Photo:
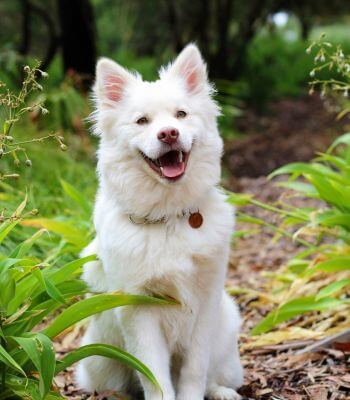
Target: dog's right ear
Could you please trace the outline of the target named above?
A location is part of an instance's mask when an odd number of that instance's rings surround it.
[[[127,86],[137,79],[135,76],[115,62],[107,58],[101,58],[98,62],[96,68],[96,80],[94,88],[94,92],[97,99],[102,104],[108,107],[113,107],[119,102],[120,102]]]

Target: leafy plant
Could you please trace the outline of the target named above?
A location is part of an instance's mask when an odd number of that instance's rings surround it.
[[[29,143],[38,142],[42,142],[50,138],[56,139],[62,150],[66,150],[66,146],[63,142],[64,139],[59,135],[55,133],[51,133],[43,137],[37,138],[33,138],[23,141],[15,141],[14,127],[26,113],[31,112],[38,108],[42,114],[47,114],[48,110],[44,106],[42,99],[38,99],[35,103],[29,104],[29,97],[33,92],[43,90],[42,86],[38,82],[38,76],[46,77],[48,75],[39,69],[38,64],[34,67],[25,66],[23,70],[25,75],[22,85],[18,93],[9,90],[4,82],[0,82],[0,124],[2,128],[0,135],[0,158],[7,156],[12,156],[15,166],[19,167],[24,157],[26,167],[31,167],[32,163],[27,153],[26,147]],[[5,180],[11,178],[17,178],[20,176],[16,173],[6,173],[2,172],[0,175],[0,180]]]
[[[322,326],[324,334],[330,334],[342,329],[349,324],[350,299],[349,294],[350,282],[350,132],[338,138],[326,153],[321,153],[312,163],[295,163],[284,166],[272,173],[270,178],[282,175],[290,176],[288,180],[278,183],[278,185],[293,191],[294,195],[320,200],[315,206],[302,209],[285,200],[275,205],[264,204],[247,195],[231,194],[230,202],[238,205],[253,204],[279,215],[281,219],[279,226],[273,226],[258,218],[252,218],[239,211],[239,216],[246,221],[271,228],[279,235],[287,235],[302,244],[306,248],[275,273],[270,274],[265,289],[272,303],[278,305],[252,329],[252,335],[262,334],[283,323],[303,314],[311,312],[324,312],[318,318],[314,316],[313,323],[314,329],[318,325]]]
[[[158,385],[151,371],[143,364],[121,349],[109,345],[99,344],[81,347],[66,355],[62,361],[57,360],[51,339],[76,323],[94,314],[120,306],[150,304],[159,305],[170,304],[165,299],[119,293],[98,294],[78,301],[87,291],[85,284],[79,279],[84,263],[93,260],[95,255],[79,259],[60,265],[58,260],[39,259],[30,255],[31,248],[38,242],[44,231],[38,231],[9,254],[0,253],[0,331],[1,341],[0,348],[1,392],[0,399],[13,398],[14,394],[22,398],[38,399],[59,398],[59,394],[51,389],[54,377],[60,371],[83,358],[93,355],[100,355],[112,358],[124,363],[138,370],[150,379],[154,384]],[[8,220],[0,226],[0,241],[5,240],[21,218],[21,211],[24,207],[24,202],[16,212],[18,217],[15,221]]]
[[[52,128],[59,126],[61,130],[81,133],[84,129],[83,118],[91,112],[88,100],[88,96],[83,94],[83,92],[75,88],[80,86],[79,85],[78,79],[73,76],[65,79],[58,87],[53,87],[37,96],[36,101],[44,101],[50,111],[48,115],[42,116],[40,109],[36,109],[32,116],[33,120],[38,122],[39,127],[44,126],[47,128]]]
[[[344,99],[340,102],[342,109],[338,117],[342,117],[350,112],[350,103],[348,99],[350,87],[350,55],[345,53],[341,45],[335,45],[330,42],[325,40],[325,36],[323,33],[319,39],[311,43],[306,52],[310,54],[315,52],[314,59],[315,67],[311,70],[310,75],[313,79],[310,83],[310,93],[313,93],[316,88],[320,88],[322,97],[331,94],[335,95],[342,94]],[[330,78],[329,74],[333,74]]]
[[[62,151],[67,149],[62,137],[54,132],[39,138],[20,139],[25,135],[14,128],[19,125],[27,130],[29,126],[17,124],[27,112],[38,110],[47,113],[41,98],[28,105],[34,99],[30,95],[36,90],[42,90],[37,78],[46,75],[36,67],[25,67],[25,78],[19,93],[15,94],[4,85],[0,94],[0,110],[2,118],[2,132],[0,136],[1,160],[2,171],[0,176],[1,200],[5,199],[5,204],[1,211],[0,219],[0,400],[22,398],[37,400],[63,398],[54,387],[54,377],[70,365],[86,357],[96,355],[108,357],[119,361],[141,372],[154,384],[159,387],[158,383],[150,370],[131,355],[116,347],[103,344],[97,344],[80,347],[65,355],[62,360],[57,360],[52,339],[81,320],[103,311],[126,305],[141,305],[146,304],[159,305],[174,304],[170,300],[161,298],[114,293],[95,293],[87,298],[83,298],[88,289],[80,279],[83,265],[87,262],[94,260],[95,255],[76,260],[77,254],[90,238],[92,233],[90,220],[91,206],[81,192],[64,180],[61,183],[64,193],[76,206],[79,211],[70,210],[65,216],[61,215],[56,218],[32,218],[38,213],[35,209],[27,212],[28,194],[18,185],[14,185],[10,179],[20,175],[9,172],[13,167],[9,161],[11,157],[15,162],[15,168],[19,168],[23,157],[27,166],[32,166],[28,154],[33,145],[51,138],[57,141]],[[39,155],[45,155],[47,164],[50,156],[44,152]],[[48,231],[54,233],[48,238]],[[14,206],[21,199],[19,206]]]

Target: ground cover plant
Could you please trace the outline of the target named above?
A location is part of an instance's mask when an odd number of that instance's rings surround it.
[[[58,361],[52,341],[55,337],[78,322],[101,311],[121,306],[149,304],[160,305],[170,304],[169,300],[153,297],[129,295],[121,293],[95,293],[87,298],[83,298],[89,288],[79,279],[84,262],[94,260],[95,256],[77,258],[77,254],[88,241],[91,234],[90,205],[76,188],[65,181],[55,183],[76,203],[81,212],[80,223],[74,220],[77,215],[69,212],[65,218],[37,218],[38,209],[28,209],[29,197],[26,191],[26,175],[21,168],[35,168],[36,158],[32,161],[30,151],[33,145],[40,146],[38,158],[45,149],[45,141],[52,139],[63,152],[67,147],[61,134],[55,132],[23,139],[20,127],[25,115],[39,109],[44,115],[49,111],[33,92],[43,90],[39,78],[47,75],[36,66],[32,68],[25,66],[22,87],[18,93],[11,92],[5,84],[1,84],[0,104],[2,117],[0,141],[1,149],[1,182],[0,267],[0,399],[26,398],[36,400],[62,398],[54,383],[54,376],[80,359],[94,355],[106,356],[123,362],[147,376],[154,384],[158,385],[151,371],[139,361],[121,349],[103,344],[90,345],[77,348]],[[55,238],[48,236],[48,230],[61,234]],[[14,179],[23,183],[10,184]],[[51,172],[46,165],[46,174]]]
[[[247,195],[230,195],[230,201],[241,205],[250,203],[280,215],[280,224],[276,226],[269,224],[270,228],[275,231],[277,236],[285,235],[300,243],[305,248],[277,272],[267,274],[266,286],[260,300],[264,303],[268,300],[274,309],[255,326],[250,334],[259,335],[270,331],[285,321],[289,321],[288,327],[293,330],[296,322],[291,319],[311,311],[322,312],[313,314],[310,324],[301,321],[306,329],[319,330],[326,336],[349,328],[349,303],[348,290],[350,283],[349,270],[350,266],[349,227],[348,189],[350,185],[348,173],[349,167],[350,135],[346,134],[338,138],[334,143],[329,152],[319,155],[312,163],[296,163],[285,166],[272,173],[271,177],[288,174],[290,179],[277,184],[292,191],[276,204],[265,204]],[[309,197],[321,201],[313,207],[298,208],[290,200],[296,196]],[[264,221],[239,212],[239,217],[244,221],[259,225],[267,225]],[[333,150],[342,145],[346,147],[338,154],[334,154]],[[263,343],[269,336],[257,338],[257,343]],[[302,181],[296,179],[303,176]]]

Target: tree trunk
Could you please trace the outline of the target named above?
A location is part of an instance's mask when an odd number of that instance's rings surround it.
[[[308,39],[311,28],[311,22],[309,18],[307,16],[299,15],[299,18],[301,26],[301,36],[302,40],[306,41]]]
[[[176,4],[174,0],[165,0],[164,3],[163,3],[165,7],[168,20],[168,23],[172,33],[171,38],[172,36],[173,45],[175,52],[178,53],[183,49],[184,45],[181,34],[179,28],[179,24],[177,12],[176,8]]]
[[[21,0],[22,16],[22,24],[21,41],[19,49],[19,53],[23,56],[29,55],[28,54],[30,46],[30,37],[31,33],[30,28],[30,5],[29,0]]]
[[[220,78],[224,79],[228,78],[230,74],[229,65],[229,28],[231,17],[233,2],[232,0],[216,0],[216,28],[218,33],[217,36],[217,48],[215,54],[211,60],[212,68],[212,73],[215,78]]]
[[[258,27],[266,18],[275,0],[250,0],[247,4],[247,8],[248,8],[239,25],[238,34],[231,43],[231,48],[233,59],[231,66],[231,76],[227,79],[237,79],[240,75],[245,66],[247,56],[247,52],[249,45],[254,37]]]
[[[81,77],[84,89],[89,89],[94,76],[96,59],[95,25],[94,20],[93,10],[89,0],[57,0],[57,4],[59,12],[59,16],[61,31],[61,41],[63,60],[63,65],[65,73],[78,73]]]

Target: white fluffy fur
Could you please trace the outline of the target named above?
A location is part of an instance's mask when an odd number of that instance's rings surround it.
[[[132,74],[111,60],[103,59],[98,62],[95,88],[96,110],[94,116],[96,133],[101,136],[98,158],[98,172],[100,183],[94,214],[96,238],[84,251],[84,255],[97,253],[101,261],[88,263],[85,267],[84,278],[91,288],[98,291],[122,290],[129,293],[169,295],[179,300],[183,306],[155,306],[125,307],[103,313],[91,319],[82,344],[101,342],[113,344],[124,348],[147,365],[153,372],[163,390],[163,400],[203,400],[204,396],[219,400],[235,400],[241,398],[235,390],[242,384],[243,376],[237,345],[240,318],[236,305],[223,291],[233,225],[233,210],[225,201],[225,196],[217,187],[220,177],[220,161],[222,150],[222,142],[217,129],[216,118],[219,113],[218,107],[211,97],[212,89],[207,79],[206,67],[196,46],[189,44],[172,64],[160,71],[160,79],[155,82],[144,82],[139,75]],[[78,385],[90,391],[113,390],[130,393],[141,387],[147,400],[162,400],[162,393],[146,379],[114,361],[97,356],[86,359],[79,364],[77,375]],[[166,145],[157,140],[157,131],[168,126],[178,128],[182,147],[191,153],[185,174],[179,181],[169,182],[157,175],[140,156],[139,150],[155,159]],[[186,218],[179,217],[183,211],[196,211],[199,209],[205,221],[199,229],[193,229]],[[128,214],[155,219],[167,216],[165,224],[133,225],[128,218]],[[134,122],[145,114],[151,122],[140,126]],[[176,110],[185,110],[188,115],[182,119],[176,119]]]

